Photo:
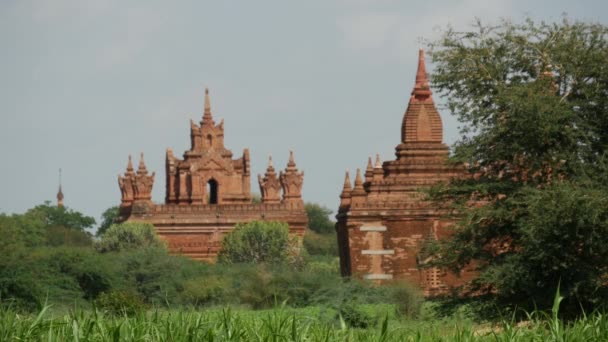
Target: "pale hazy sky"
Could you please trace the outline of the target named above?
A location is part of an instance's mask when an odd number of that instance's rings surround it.
[[[294,150],[298,167],[305,171],[303,198],[336,209],[345,169],[365,168],[367,157],[379,152],[383,160],[394,158],[394,147],[399,143],[401,121],[414,81],[418,48],[422,46],[420,39],[434,39],[447,24],[464,29],[477,17],[490,24],[502,17],[517,21],[527,15],[538,20],[560,20],[564,11],[570,18],[608,24],[608,4],[605,0],[573,1],[569,0],[515,1],[476,0],[442,1],[341,0],[271,1],[170,1],[0,0],[0,154],[3,160],[0,175],[0,212],[21,212],[46,200],[55,200],[59,167],[63,169],[63,186],[66,205],[98,219],[103,210],[121,201],[116,178],[125,169],[128,154],[144,152],[148,169],[157,173],[152,200],[164,201],[164,150],[170,146],[178,156],[189,147],[189,120],[201,121],[204,87],[209,86],[214,119],[225,119],[225,144],[238,157],[246,146],[251,150],[252,189],[258,190],[256,175],[265,171],[268,154],[272,154],[276,167],[284,168],[290,147]],[[457,137],[457,123],[443,110],[444,140],[451,144]]]

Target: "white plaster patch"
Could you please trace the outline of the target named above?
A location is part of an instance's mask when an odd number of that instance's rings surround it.
[[[373,280],[384,280],[393,279],[393,275],[391,274],[368,274],[364,276],[364,279]]]
[[[392,255],[394,254],[394,250],[390,249],[391,250],[362,250],[362,254],[365,255]]]

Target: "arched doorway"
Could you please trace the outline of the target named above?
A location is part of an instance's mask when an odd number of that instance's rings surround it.
[[[207,184],[208,204],[218,204],[218,184],[216,180],[214,179],[210,179]]]

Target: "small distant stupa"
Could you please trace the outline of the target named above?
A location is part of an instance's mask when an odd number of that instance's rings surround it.
[[[63,203],[64,197],[64,195],[62,191],[62,184],[61,173],[61,169],[59,169],[59,186],[58,191],[56,196],[57,202],[57,207],[61,207],[60,208],[64,206],[64,201]]]

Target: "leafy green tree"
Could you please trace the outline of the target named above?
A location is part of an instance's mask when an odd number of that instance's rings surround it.
[[[329,219],[329,215],[331,215],[332,211],[325,207],[315,203],[306,203],[305,208],[308,218],[308,228],[311,230],[321,234],[335,234],[335,222]]]
[[[93,242],[91,234],[88,232],[77,230],[72,229],[61,226],[53,226],[46,229],[47,241],[47,245],[52,246],[59,246],[63,245],[74,246],[91,246]]]
[[[528,20],[521,24],[505,22],[489,27],[479,22],[470,32],[447,31],[441,39],[431,44],[435,72],[431,80],[439,93],[445,96],[449,110],[462,122],[462,137],[455,145],[453,160],[466,165],[471,176],[434,188],[430,196],[443,203],[450,203],[459,215],[452,237],[426,247],[426,252],[434,256],[435,264],[459,270],[473,263],[480,273],[472,288],[494,294],[507,302],[529,305],[549,306],[559,282],[572,308],[581,304],[592,306],[604,297],[608,265],[608,255],[603,242],[608,236],[607,173],[608,121],[608,28],[602,25],[564,20],[557,23],[538,23]]]
[[[225,235],[222,241],[222,248],[218,256],[218,261],[222,263],[260,263],[279,264],[288,262],[292,248],[288,225],[282,222],[254,221],[247,223],[238,223],[231,232]]]
[[[11,214],[13,215],[0,214],[0,236],[3,236],[0,240],[0,251],[5,251],[4,248],[8,248],[12,246],[19,246],[30,247],[43,245],[45,243],[46,233],[46,229],[45,222],[39,217],[35,215]]]
[[[95,247],[98,251],[103,253],[108,252],[115,252],[143,248],[165,248],[164,242],[160,239],[156,233],[154,226],[148,223],[134,222],[126,222],[121,224],[114,224],[110,226],[106,232],[102,235],[100,240],[95,243]]]
[[[100,236],[104,234],[110,226],[116,223],[119,216],[119,208],[118,206],[114,206],[107,209],[102,213],[101,217],[102,221],[98,228],[96,232],[96,236]]]
[[[93,227],[95,223],[95,219],[91,217],[86,216],[81,213],[65,207],[60,207],[53,205],[48,201],[43,204],[35,207],[27,211],[24,215],[37,217],[41,219],[47,227],[63,226],[64,227],[83,231]]]

